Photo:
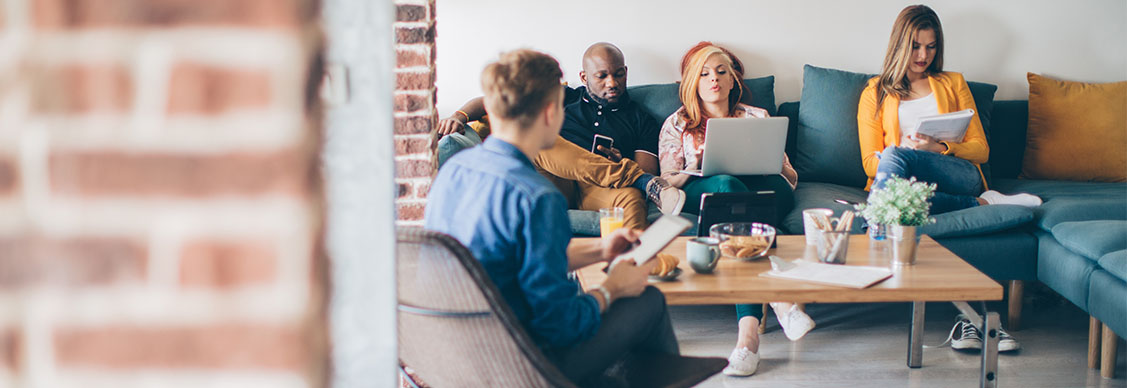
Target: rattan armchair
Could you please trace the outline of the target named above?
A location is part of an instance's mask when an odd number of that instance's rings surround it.
[[[400,360],[414,370],[416,376],[432,387],[576,387],[541,352],[524,330],[480,264],[467,249],[454,239],[444,234],[420,229],[399,231],[397,250],[398,270],[398,335]],[[629,386],[644,387],[688,387],[698,383],[721,370],[728,363],[722,358],[703,358],[642,353],[628,360],[625,379]]]

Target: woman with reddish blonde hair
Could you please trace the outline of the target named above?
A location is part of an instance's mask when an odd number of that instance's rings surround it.
[[[665,120],[659,139],[659,157],[662,176],[672,185],[683,189],[686,194],[686,208],[699,209],[702,194],[718,192],[748,192],[754,190],[772,190],[776,192],[778,203],[778,215],[786,214],[793,205],[793,189],[797,182],[797,174],[786,158],[781,175],[743,176],[720,175],[708,177],[697,177],[681,173],[682,169],[700,169],[704,151],[704,141],[708,118],[768,118],[767,110],[740,103],[745,90],[742,83],[744,66],[731,52],[710,42],[702,42],[688,51],[681,62],[682,78],[679,93],[683,106]],[[738,329],[738,342],[723,373],[735,376],[749,376],[757,371],[759,342],[758,328],[762,315],[762,305],[737,305]],[[777,302],[772,304],[786,335],[792,340],[800,338],[814,326],[814,322],[794,304]]]

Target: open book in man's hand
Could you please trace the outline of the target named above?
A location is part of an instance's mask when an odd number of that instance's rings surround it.
[[[910,132],[905,134],[910,136],[918,133],[930,136],[942,141],[957,143],[962,142],[969,124],[976,112],[972,109],[967,109],[961,111],[922,117],[915,132]]]

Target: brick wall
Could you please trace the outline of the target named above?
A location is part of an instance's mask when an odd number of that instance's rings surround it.
[[[431,0],[395,0],[396,10],[396,20],[394,24],[396,40],[395,46],[397,57],[396,71],[395,114],[396,182],[398,187],[397,212],[399,226],[421,226],[424,207],[436,165],[432,130],[437,122],[434,61],[435,57],[435,2]]]
[[[321,244],[323,194],[319,174],[320,136],[319,109],[308,93],[319,67],[321,41],[316,0],[5,0],[0,2],[0,387],[292,387],[323,386],[327,380],[325,256]],[[405,150],[419,151],[429,123],[403,127]],[[429,110],[434,88],[404,96]],[[403,85],[426,87],[406,72]],[[424,110],[402,120],[433,119]],[[411,199],[418,195],[414,181],[407,180]],[[406,9],[403,18],[416,18],[419,10]]]

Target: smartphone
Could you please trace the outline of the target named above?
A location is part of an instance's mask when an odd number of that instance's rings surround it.
[[[591,149],[591,152],[600,155],[609,156],[604,153],[599,151],[597,147],[602,146],[608,149],[613,146],[613,138],[603,135],[595,134],[594,137]]]

